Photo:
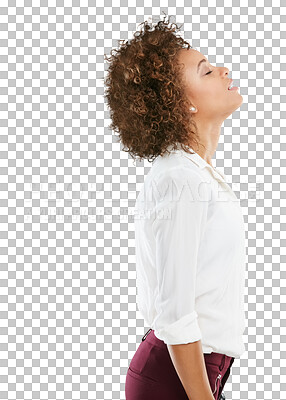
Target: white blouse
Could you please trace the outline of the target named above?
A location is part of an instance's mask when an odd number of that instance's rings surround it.
[[[155,159],[137,198],[134,211],[137,300],[138,308],[147,325],[153,329],[156,337],[168,344],[182,344],[201,340],[204,353],[216,352],[239,358],[245,351],[243,336],[245,326],[244,296],[246,255],[244,221],[239,200],[226,182],[224,174],[208,164],[198,153],[190,154],[181,149]]]

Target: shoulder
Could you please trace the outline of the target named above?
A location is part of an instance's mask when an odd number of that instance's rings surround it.
[[[147,183],[148,187],[152,188],[152,191],[156,197],[161,195],[165,196],[168,193],[172,193],[172,197],[176,193],[181,196],[183,194],[195,196],[197,194],[205,198],[209,198],[209,186],[206,181],[205,176],[202,172],[199,166],[198,166],[189,159],[182,156],[181,152],[174,153],[171,153],[169,156],[156,159],[156,163],[153,164],[150,171],[149,171]]]
[[[158,157],[154,162],[150,170],[148,175],[150,180],[159,181],[167,181],[171,179],[174,179],[179,182],[183,182],[187,179],[191,179],[194,183],[196,182],[201,182],[205,180],[205,177],[198,165],[191,161],[191,159],[184,157],[182,151],[175,151],[163,157]]]

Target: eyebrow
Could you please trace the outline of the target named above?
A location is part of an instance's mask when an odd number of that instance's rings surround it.
[[[208,61],[206,59],[202,59],[198,64],[197,68],[197,72],[198,72],[200,67],[202,63]]]

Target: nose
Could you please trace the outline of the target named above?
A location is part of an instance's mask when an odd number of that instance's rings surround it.
[[[222,74],[224,75],[228,75],[229,73],[229,69],[226,67],[221,67]]]

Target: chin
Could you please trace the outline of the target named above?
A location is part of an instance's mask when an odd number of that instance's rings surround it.
[[[225,113],[225,119],[226,119],[236,111],[241,106],[242,102],[239,102],[241,103],[237,103],[233,108],[232,106],[232,109]]]
[[[240,104],[244,103],[243,102],[243,97],[239,92],[238,95],[239,95],[241,99],[241,103]]]
[[[238,105],[239,108],[243,103],[243,97],[240,93],[239,95],[241,100]]]
[[[243,103],[243,98],[241,94],[239,93],[238,92],[237,100],[234,105],[233,111],[231,112],[233,112],[239,108]]]

